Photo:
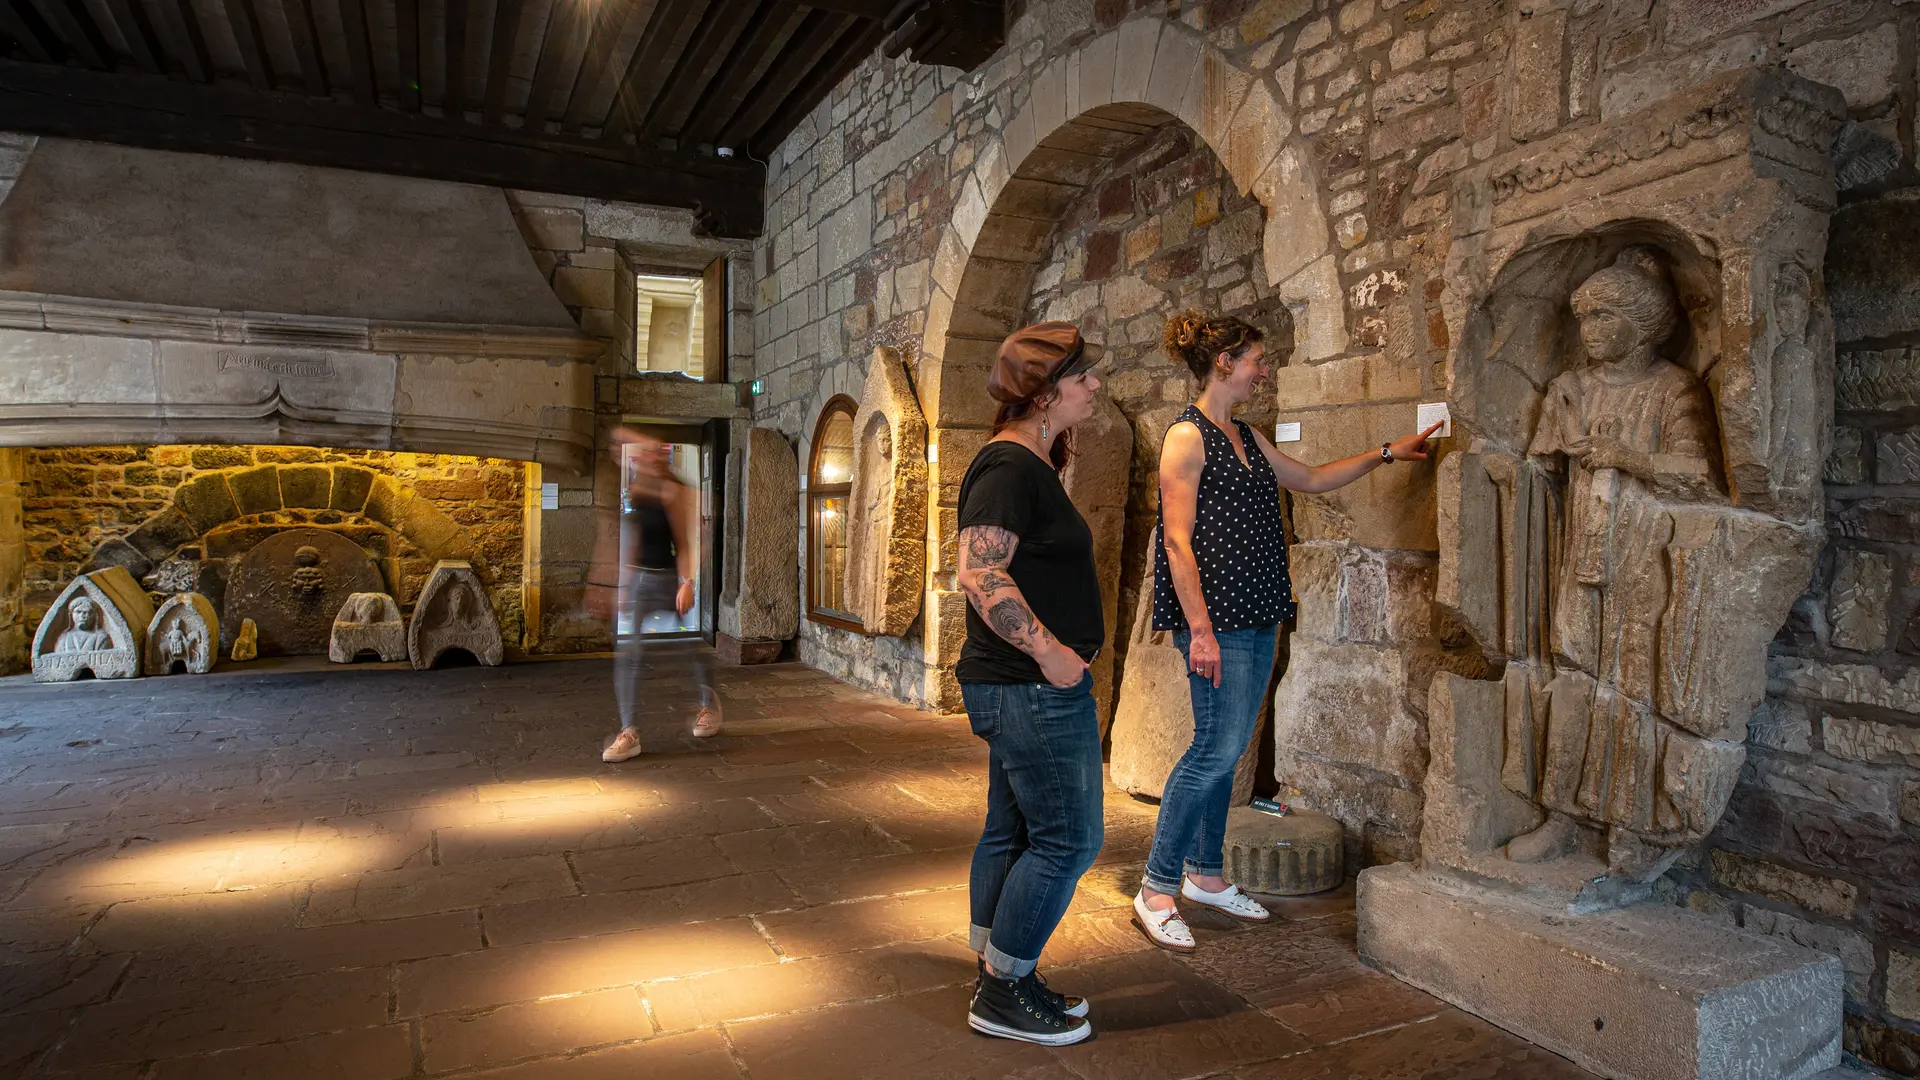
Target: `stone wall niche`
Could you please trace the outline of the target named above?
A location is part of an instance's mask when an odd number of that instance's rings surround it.
[[[1838,1063],[1842,970],[1837,960],[1647,902],[1650,882],[1719,822],[1744,759],[1744,729],[1765,688],[1765,647],[1808,580],[1823,539],[1819,478],[1831,427],[1832,340],[1820,275],[1835,192],[1829,149],[1843,117],[1839,93],[1775,70],[1743,70],[1715,78],[1640,113],[1529,145],[1468,172],[1455,186],[1447,287],[1457,453],[1441,468],[1439,605],[1472,636],[1498,680],[1435,679],[1420,864],[1374,868],[1360,875],[1360,949],[1369,962],[1611,1078],[1804,1077]]]
[[[216,660],[220,642],[220,625],[218,616],[209,599],[197,593],[180,592],[167,599],[155,613],[146,633],[144,668],[147,675],[162,676],[179,673],[204,674],[211,670]]]
[[[141,673],[146,631],[155,616],[151,600],[124,568],[115,567],[76,577],[59,595],[42,620],[32,645],[32,669],[37,682],[69,682],[87,674],[95,678],[137,678]]]
[[[848,605],[870,635],[905,635],[919,613],[924,589],[927,499],[926,426],[901,357],[894,349],[880,348],[872,356],[854,423],[855,440],[847,576]]]

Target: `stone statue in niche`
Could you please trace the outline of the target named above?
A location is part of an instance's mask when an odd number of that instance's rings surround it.
[[[328,656],[333,663],[353,663],[362,652],[373,651],[383,661],[395,661],[408,658],[406,629],[397,605],[390,595],[383,593],[356,593],[349,597],[334,619]]]
[[[432,667],[448,649],[464,649],[483,665],[498,666],[503,660],[503,645],[498,622],[481,581],[467,560],[443,560],[437,563],[421,592],[406,637],[408,654],[414,668],[421,671]]]
[[[70,681],[88,673],[96,678],[133,678],[142,674],[142,654],[153,613],[152,602],[125,568],[116,566],[77,577],[56,598],[39,625],[32,647],[32,668],[37,682]]]
[[[1588,361],[1550,381],[1524,464],[1530,528],[1521,588],[1532,629],[1522,663],[1508,669],[1505,786],[1546,810],[1546,821],[1508,843],[1507,856],[1517,862],[1538,862],[1574,852],[1582,825],[1604,829],[1609,875],[1637,883],[1663,872],[1683,846],[1703,838],[1722,813],[1744,758],[1744,746],[1728,729],[1725,697],[1707,682],[1727,660],[1711,637],[1712,607],[1731,589],[1732,547],[1715,450],[1717,437],[1713,399],[1699,377],[1658,354],[1682,324],[1683,312],[1660,255],[1650,246],[1633,245],[1573,291],[1572,306]]]
[[[156,612],[148,628],[144,667],[146,674],[156,676],[171,675],[179,669],[191,674],[203,674],[211,670],[216,643],[219,639],[219,621],[210,601],[197,593],[179,592],[165,601]]]
[[[243,618],[251,618],[257,626],[260,656],[325,654],[330,646],[334,616],[354,593],[387,591],[381,575],[366,552],[342,534],[309,526],[278,531],[236,560],[224,596],[224,622],[237,627]]]

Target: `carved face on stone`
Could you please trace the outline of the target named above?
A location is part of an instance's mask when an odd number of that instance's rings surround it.
[[[1810,312],[1810,282],[1805,271],[1796,265],[1790,263],[1783,266],[1775,285],[1772,315],[1783,339],[1797,341],[1804,339]]]
[[[80,631],[93,630],[96,618],[96,606],[88,596],[80,595],[70,602],[68,610],[71,629]]]
[[[319,566],[321,559],[319,551],[312,546],[302,546],[295,553],[296,568],[291,575],[295,590],[307,597],[315,596],[324,589],[325,577]]]
[[[1589,357],[1597,363],[1608,364],[1645,356],[1672,337],[1679,324],[1679,307],[1656,254],[1646,245],[1636,245],[1625,249],[1612,265],[1595,273],[1573,292],[1571,305],[1579,323],[1579,335]]]

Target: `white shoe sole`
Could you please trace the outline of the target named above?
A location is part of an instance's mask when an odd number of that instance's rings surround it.
[[[1083,1041],[1092,1035],[1093,1029],[1089,1022],[1058,1035],[1042,1035],[1018,1031],[981,1018],[969,1013],[968,1022],[971,1029],[986,1035],[1049,1046],[1071,1045]]]
[[[1229,908],[1211,903],[1182,893],[1181,898],[1182,902],[1192,904],[1212,910],[1243,922],[1256,923],[1261,923],[1272,920],[1271,912],[1263,908],[1261,915],[1252,915],[1244,914]]]

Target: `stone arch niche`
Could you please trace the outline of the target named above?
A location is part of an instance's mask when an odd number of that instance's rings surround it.
[[[1825,535],[1818,476],[1830,442],[1834,345],[1820,276],[1835,193],[1831,148],[1845,115],[1839,93],[1777,70],[1751,69],[1722,74],[1641,112],[1520,148],[1464,173],[1454,188],[1445,300],[1452,345],[1453,449],[1439,467],[1437,615],[1479,647],[1491,679],[1439,674],[1432,683],[1420,864],[1372,868],[1360,875],[1360,950],[1373,964],[1608,1076],[1801,1076],[1838,1062],[1841,969],[1830,957],[1734,932],[1674,908],[1644,904],[1655,878],[1718,823],[1744,758],[1745,728],[1766,687],[1765,647],[1806,585]],[[1661,265],[1667,282],[1633,278],[1634,296],[1665,291],[1681,308],[1677,331],[1646,367],[1609,364],[1604,328],[1584,338],[1569,303],[1574,290],[1624,255]],[[1656,1045],[1600,1030],[1589,1003],[1624,993],[1681,1026]],[[1526,972],[1523,1002],[1493,969]]]
[[[937,456],[930,483],[938,504],[929,510],[928,545],[935,560],[924,628],[925,697],[933,707],[957,709],[961,704],[952,669],[964,640],[965,598],[953,580],[958,552],[952,526],[960,481],[987,436],[995,408],[983,385],[998,344],[1023,319],[1035,269],[1062,214],[1109,161],[1164,124],[1183,122],[1219,157],[1233,183],[1265,208],[1262,247],[1268,279],[1287,304],[1297,309],[1300,356],[1319,360],[1345,351],[1347,319],[1329,239],[1331,232],[1307,154],[1293,141],[1293,119],[1270,80],[1242,67],[1187,27],[1144,12],[1051,61],[1034,80],[1032,93],[996,137],[987,137],[962,185],[935,257],[925,327],[912,371]]]
[[[899,636],[906,633],[919,613],[924,587],[927,467],[925,455],[926,428],[903,363],[896,349],[880,348],[873,355],[852,427],[855,434],[847,576],[848,604],[869,635]]]

